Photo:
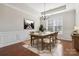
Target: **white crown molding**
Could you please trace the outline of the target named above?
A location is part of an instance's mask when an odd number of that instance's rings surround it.
[[[17,10],[19,11],[30,15],[27,11],[26,13],[25,11],[18,8],[9,4],[4,4],[4,5]]]
[[[66,12],[71,11],[75,11],[75,9],[67,9],[65,10],[60,11],[53,13],[45,15],[47,16],[51,16],[57,14]]]
[[[4,5],[14,9],[23,13],[31,17],[35,18],[35,15],[34,15],[27,11],[25,11],[21,9],[16,7],[9,4],[2,4]]]

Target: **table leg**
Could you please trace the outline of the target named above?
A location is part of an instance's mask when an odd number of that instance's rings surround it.
[[[43,38],[41,38],[41,42],[42,41],[41,43],[42,45],[41,44],[42,48],[41,50],[43,50]]]
[[[35,39],[37,40],[37,50],[38,48],[39,39]]]
[[[31,37],[31,47],[32,45],[32,35]]]

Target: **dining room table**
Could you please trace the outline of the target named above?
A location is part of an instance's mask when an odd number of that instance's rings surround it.
[[[45,31],[45,32],[34,32],[29,35],[31,36],[31,40],[30,42],[32,47],[32,41],[33,41],[33,39],[37,39],[37,43],[38,43],[38,39],[41,39],[41,50],[43,50],[44,49],[43,41],[46,38],[50,37],[53,33],[55,33],[55,32]],[[38,45],[38,44],[37,45]]]

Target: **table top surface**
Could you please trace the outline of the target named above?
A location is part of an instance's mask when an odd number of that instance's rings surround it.
[[[56,33],[54,32],[47,31],[45,32],[37,32],[31,33],[31,35],[42,36],[49,35],[53,33]]]

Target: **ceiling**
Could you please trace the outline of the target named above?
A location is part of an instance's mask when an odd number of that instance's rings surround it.
[[[64,3],[29,3],[25,4],[39,12],[43,12],[44,10],[44,4],[45,4],[45,9],[46,11],[52,9],[53,9],[60,6],[65,5]]]
[[[10,5],[13,5],[18,8],[25,10],[29,10],[33,11],[42,12],[44,11],[44,4],[45,4],[45,9],[46,11],[52,9],[53,9],[60,6],[65,5],[64,3],[15,3],[10,3]]]

